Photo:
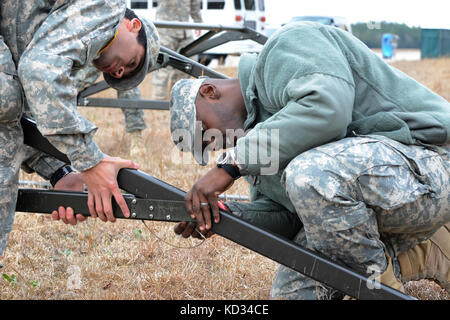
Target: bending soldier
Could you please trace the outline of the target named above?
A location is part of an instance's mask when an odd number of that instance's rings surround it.
[[[23,133],[19,122],[24,110],[35,119],[39,130],[55,147],[68,156],[74,169],[79,172],[76,176],[87,186],[89,194],[88,204],[91,215],[104,220],[114,221],[111,205],[111,197],[115,198],[125,215],[129,216],[129,211],[117,185],[117,173],[122,168],[138,168],[132,161],[108,156],[101,151],[92,139],[97,128],[79,114],[76,107],[77,92],[72,76],[74,71],[93,63],[103,74],[106,81],[116,90],[128,90],[136,87],[145,77],[149,68],[155,64],[159,49],[159,39],[155,27],[150,23],[135,16],[131,19],[125,17],[126,9],[124,1],[113,0],[37,1],[19,1],[7,0],[0,3],[0,140],[1,147],[0,158],[0,256],[4,252],[13,221],[17,196],[19,167],[24,159]],[[67,186],[74,175],[69,167],[57,161],[47,162],[45,158],[38,154],[27,159],[27,168],[39,170],[41,175],[51,179],[55,186],[63,184]]]
[[[449,201],[450,179],[450,104],[444,99],[384,62],[355,37],[340,29],[313,23],[299,23],[285,26],[271,37],[258,55],[243,55],[240,60],[237,79],[213,79],[179,80],[171,91],[171,128],[173,141],[181,150],[192,152],[197,162],[204,164],[208,162],[208,151],[212,149],[231,148],[217,160],[217,165],[196,182],[186,196],[186,208],[198,224],[196,232],[193,224],[181,223],[174,230],[187,237],[194,232],[208,233],[213,223],[220,223],[217,196],[229,188],[237,178],[244,176],[250,184],[251,204],[227,203],[230,211],[253,223],[288,237],[305,247],[316,251],[369,277],[375,272],[381,282],[402,291],[402,282],[427,277],[437,280],[446,290],[450,291],[450,216]],[[281,265],[272,286],[271,298],[292,299],[308,299],[331,298],[335,294],[321,284]]]

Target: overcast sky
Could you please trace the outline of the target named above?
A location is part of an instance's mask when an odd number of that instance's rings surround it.
[[[346,17],[352,23],[358,22],[381,21],[404,23],[411,26],[419,26],[425,28],[445,28],[450,29],[450,0],[359,0],[265,0],[266,6],[266,15],[267,23],[278,23],[285,22],[295,15],[333,15]]]

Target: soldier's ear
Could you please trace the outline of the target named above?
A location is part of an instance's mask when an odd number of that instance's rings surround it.
[[[216,100],[220,98],[220,92],[218,88],[213,84],[209,83],[204,83],[200,86],[199,90],[199,94],[200,93],[202,97],[211,99]]]
[[[142,27],[142,23],[139,19],[135,18],[134,17],[131,21],[131,29],[132,29],[131,31],[135,33],[138,33]]]

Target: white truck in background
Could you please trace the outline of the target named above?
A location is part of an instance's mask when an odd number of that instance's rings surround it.
[[[265,0],[201,0],[201,8],[203,23],[210,24],[228,26],[246,26],[260,33],[264,33],[266,24],[265,7]],[[259,52],[263,46],[251,40],[240,40],[238,41],[232,41],[211,49],[199,55],[199,60],[207,65],[212,59],[218,59],[223,63],[228,55],[239,55],[245,53],[250,53]],[[158,1],[154,0],[127,0],[127,7],[134,10],[137,14],[143,16],[151,21],[155,21],[155,15]],[[204,30],[202,34],[208,32]]]

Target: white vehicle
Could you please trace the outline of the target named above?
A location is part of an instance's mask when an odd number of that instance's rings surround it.
[[[127,0],[127,7],[131,9],[136,12],[137,15],[146,18],[151,21],[155,20],[156,9],[157,5],[157,1],[153,0]]]
[[[201,11],[204,24],[210,24],[228,26],[246,26],[253,29],[258,32],[263,33],[266,21],[265,12],[265,0],[201,0]],[[214,48],[200,55],[199,59],[206,60],[206,64],[213,58],[217,58],[223,60],[228,55],[239,55],[243,53],[255,52],[259,52],[263,46],[251,40],[241,40],[239,41],[233,41]],[[153,0],[127,0],[127,6],[138,14],[154,22],[157,6],[157,1]]]

